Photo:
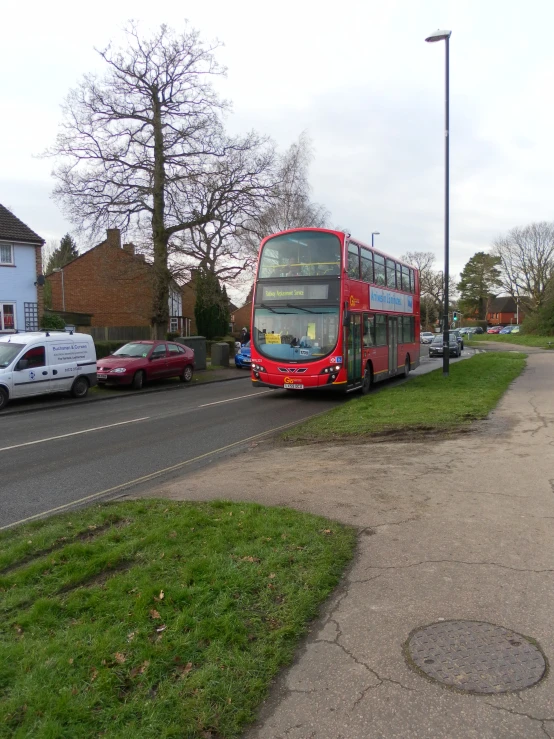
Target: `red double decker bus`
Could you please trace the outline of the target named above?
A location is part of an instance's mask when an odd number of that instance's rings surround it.
[[[420,346],[420,305],[418,272],[411,266],[342,232],[305,227],[271,235],[262,241],[259,255],[252,315],[251,348],[253,385],[294,390],[321,389],[326,388],[344,392],[359,390],[366,394],[374,382],[401,374],[406,375],[419,364]]]

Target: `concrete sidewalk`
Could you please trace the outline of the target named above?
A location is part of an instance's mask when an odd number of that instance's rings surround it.
[[[410,738],[541,739],[554,736],[554,694],[549,674],[534,687],[514,693],[477,695],[456,692],[418,674],[408,665],[402,649],[413,630],[430,624],[458,619],[498,625],[535,639],[549,660],[554,660],[554,355],[532,353],[522,376],[514,383],[491,418],[471,433],[442,441],[436,438],[420,442],[286,447],[265,442],[235,458],[145,494],[197,500],[219,497],[224,487],[228,497],[290,506],[324,515],[359,527],[359,544],[356,559],[305,642],[294,665],[277,680],[255,726],[246,735],[248,739],[382,739]]]

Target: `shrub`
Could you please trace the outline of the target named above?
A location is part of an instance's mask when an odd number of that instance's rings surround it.
[[[127,341],[114,341],[98,340],[94,342],[96,353],[98,359],[108,356],[111,352],[115,351],[129,342]]]
[[[166,336],[166,340],[171,341],[173,341],[180,336],[180,333],[178,332],[167,332]]]
[[[64,330],[66,324],[62,317],[57,314],[53,313],[44,313],[44,314],[41,320],[41,328],[45,329]]]

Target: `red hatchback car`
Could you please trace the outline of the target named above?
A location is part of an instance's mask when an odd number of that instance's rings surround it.
[[[498,334],[502,330],[503,326],[494,326],[488,329],[487,328],[487,333],[490,334]]]
[[[194,364],[194,350],[177,343],[160,341],[145,341],[130,342],[109,356],[97,361],[97,380],[99,385],[111,384],[122,385],[131,385],[135,389],[141,389],[146,381],[172,377],[178,377],[184,382],[190,382],[193,376]]]

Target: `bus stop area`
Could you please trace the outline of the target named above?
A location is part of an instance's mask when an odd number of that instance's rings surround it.
[[[432,737],[495,739],[554,737],[554,699],[548,665],[554,658],[553,582],[554,570],[554,357],[546,353],[529,354],[527,369],[512,385],[491,417],[468,433],[443,439],[438,437],[352,444],[290,446],[266,440],[251,445],[248,451],[184,478],[147,491],[143,495],[193,500],[225,498],[294,507],[356,526],[359,543],[354,561],[307,636],[293,663],[277,680],[246,739],[334,739]]]

